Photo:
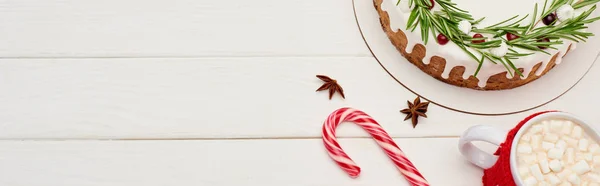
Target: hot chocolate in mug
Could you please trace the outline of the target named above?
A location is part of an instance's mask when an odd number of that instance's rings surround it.
[[[459,150],[468,161],[484,169],[484,174],[482,181],[484,186],[492,186],[563,185],[577,185],[600,186],[600,144],[600,135],[594,127],[571,114],[563,112],[549,111],[534,114],[521,121],[517,126],[507,133],[492,127],[483,125],[472,127],[463,133],[459,141]],[[473,145],[473,141],[481,141],[490,143],[499,146],[493,155],[486,152]]]

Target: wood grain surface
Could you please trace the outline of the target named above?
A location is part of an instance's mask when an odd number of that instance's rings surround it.
[[[352,180],[329,160],[319,139],[322,122],[329,113],[340,107],[350,106],[363,110],[378,120],[433,185],[456,186],[480,185],[481,171],[463,160],[457,152],[457,137],[468,127],[479,124],[491,125],[507,130],[526,115],[539,110],[556,109],[571,112],[593,123],[600,123],[593,105],[599,105],[597,81],[600,77],[600,67],[595,66],[579,85],[558,100],[536,110],[508,116],[483,116],[463,114],[431,105],[426,118],[414,130],[399,111],[416,97],[392,79],[371,55],[358,32],[350,0],[294,0],[285,2],[270,0],[240,1],[154,0],[0,0],[0,152],[0,185],[25,186],[174,185],[288,185],[293,186],[406,185],[402,177],[364,131],[353,125],[342,125],[338,131],[343,146],[364,170],[360,179]],[[347,100],[336,97],[329,102],[326,92],[314,92],[321,84],[316,74],[325,74],[337,79],[346,92]]]

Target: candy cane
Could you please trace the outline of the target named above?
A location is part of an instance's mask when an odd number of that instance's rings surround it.
[[[377,122],[364,112],[350,108],[342,108],[333,112],[324,123],[323,128],[323,141],[329,155],[337,164],[353,178],[356,178],[360,173],[360,167],[345,153],[336,140],[335,133],[336,127],[340,124],[345,121],[353,122],[361,127],[368,132],[391,159],[396,166],[408,181],[414,186],[428,186],[429,184],[390,137]]]

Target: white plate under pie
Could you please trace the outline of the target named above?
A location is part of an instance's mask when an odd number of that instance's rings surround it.
[[[374,7],[373,0],[353,0],[356,19],[363,38],[373,55],[385,70],[397,81],[403,86],[414,93],[436,104],[449,109],[467,113],[489,115],[497,115],[517,113],[536,108],[550,102],[564,94],[579,82],[590,69],[600,54],[600,39],[593,37],[584,43],[578,43],[577,48],[569,53],[562,62],[545,75],[534,81],[523,86],[508,90],[490,91],[480,91],[454,86],[437,80],[425,73],[409,62],[396,50],[381,27],[378,13]],[[589,31],[596,34],[600,34],[600,24],[595,23],[589,26]],[[593,15],[598,15],[599,9]]]

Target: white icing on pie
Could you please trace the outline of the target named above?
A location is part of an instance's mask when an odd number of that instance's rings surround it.
[[[383,11],[387,12],[390,18],[390,28],[395,32],[402,30],[406,35],[408,42],[406,49],[406,53],[411,53],[415,44],[423,44],[427,50],[422,63],[429,64],[432,57],[437,56],[445,58],[446,62],[445,68],[442,74],[442,78],[448,78],[451,69],[457,66],[465,66],[465,71],[462,77],[465,79],[474,74],[479,64],[465,52],[455,44],[450,42],[445,45],[441,45],[436,42],[435,36],[430,35],[428,43],[425,45],[422,40],[420,30],[417,28],[414,32],[406,31],[406,26],[411,9],[407,9],[408,5],[408,0],[402,0],[398,6],[396,6],[398,0],[383,0],[381,7]],[[514,0],[475,2],[471,0],[452,0],[460,7],[468,11],[477,19],[483,17],[487,18],[476,27],[482,28],[486,26],[494,24],[516,15],[524,15],[533,13],[533,8],[536,2],[543,4],[543,0],[529,0],[531,4],[523,2],[525,0]],[[551,55],[546,54],[539,52],[512,61],[517,68],[523,68],[524,70],[522,79],[526,79],[535,65],[542,62],[542,66],[536,70],[535,75],[540,76],[551,60],[554,55],[558,54],[555,64],[560,64],[565,53],[571,44],[571,50],[575,49],[576,44],[569,40],[563,40],[563,44],[555,47],[559,50],[546,49]],[[495,64],[486,59],[483,64],[477,76],[479,80],[478,87],[485,87],[488,79],[493,75],[507,71],[501,63]],[[521,53],[531,53],[531,51],[518,48],[511,48]],[[531,21],[531,16],[522,22],[527,23]],[[481,56],[477,52],[472,51],[479,59]],[[434,6],[433,11],[439,10],[439,6]],[[506,73],[508,78],[512,78],[510,74]],[[538,26],[544,25],[540,22]],[[472,32],[468,35],[476,34]]]

